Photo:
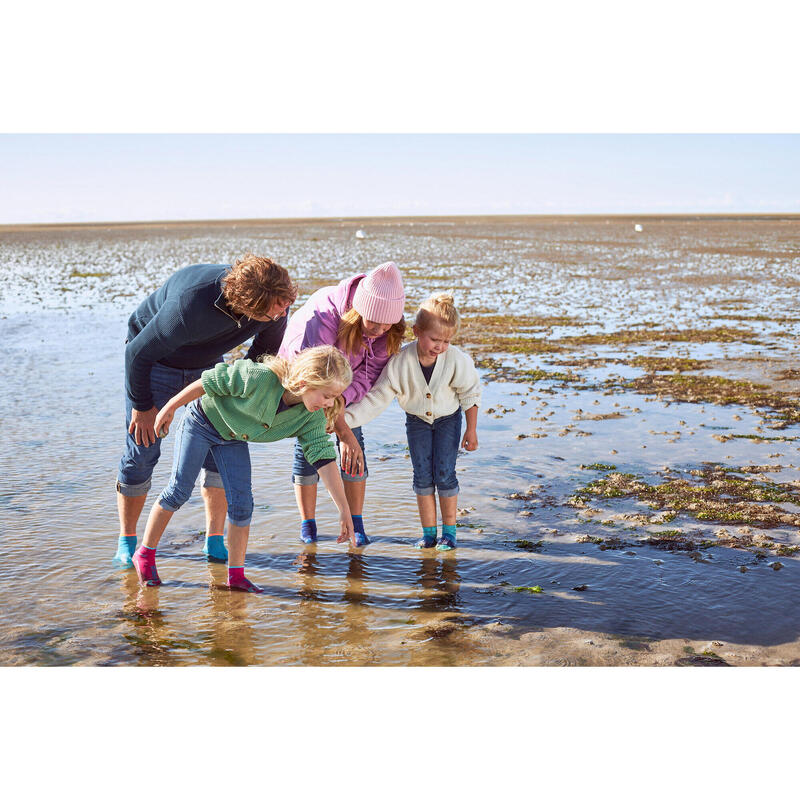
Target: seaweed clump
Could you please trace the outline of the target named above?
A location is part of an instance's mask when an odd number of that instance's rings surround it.
[[[800,491],[792,485],[767,483],[753,479],[740,478],[714,464],[693,473],[700,479],[697,483],[684,478],[674,478],[652,485],[629,473],[611,473],[593,481],[575,494],[571,504],[580,507],[593,497],[615,498],[631,496],[657,510],[686,511],[698,520],[746,524],[761,528],[774,528],[784,524],[800,528],[800,514],[787,512],[777,504],[789,503],[800,506]]]

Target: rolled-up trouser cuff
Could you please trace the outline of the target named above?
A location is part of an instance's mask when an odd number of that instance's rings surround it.
[[[160,497],[157,502],[159,506],[163,509],[175,513],[181,506],[179,505],[175,506],[167,502]]]
[[[151,487],[151,480],[149,477],[145,482],[138,484],[125,484],[119,481],[116,482],[116,489],[119,494],[128,497],[138,497],[147,495]]]
[[[252,516],[249,517],[243,520],[235,520],[228,516],[228,523],[241,527],[245,527],[251,525]]]
[[[438,492],[439,497],[450,497],[458,495],[459,491],[459,487],[457,485],[455,488],[447,489],[437,489],[437,494]]]
[[[345,472],[340,470],[342,480],[344,481],[356,483],[366,481],[369,473],[365,468],[363,475],[350,475]]]
[[[294,485],[316,485],[319,481],[319,474],[315,472],[310,475],[302,475],[294,474],[292,477]]]
[[[219,472],[203,468],[201,475],[201,488],[214,488],[225,489]]]
[[[421,487],[413,486],[414,494],[422,496],[429,496],[435,494],[435,487],[432,486],[428,487]]]

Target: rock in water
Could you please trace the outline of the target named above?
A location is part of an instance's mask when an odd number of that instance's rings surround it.
[[[365,234],[363,230],[360,229],[356,231],[355,236],[358,239],[362,239],[366,238]]]

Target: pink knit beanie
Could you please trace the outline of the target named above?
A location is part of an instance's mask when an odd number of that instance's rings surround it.
[[[352,307],[366,320],[382,324],[394,324],[402,320],[405,303],[405,298],[402,277],[394,262],[387,262],[370,271],[359,283],[353,296]]]

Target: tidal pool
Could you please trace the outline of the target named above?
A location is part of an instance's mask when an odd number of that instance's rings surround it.
[[[629,219],[486,219],[446,221],[400,220],[0,229],[0,325],[4,362],[0,496],[2,527],[0,663],[7,665],[181,665],[800,664],[798,527],[792,521],[761,528],[746,518],[727,523],[702,518],[703,508],[656,509],[634,496],[594,496],[575,502],[587,485],[616,471],[656,486],[677,479],[697,483],[709,464],[745,480],[797,491],[800,479],[800,430],[794,420],[777,428],[772,409],[737,402],[687,401],[626,383],[646,375],[717,376],[760,383],[796,406],[795,354],[800,225],[796,219],[648,219],[638,234]],[[225,567],[206,564],[201,553],[204,516],[199,495],[175,516],[160,549],[161,588],[141,588],[132,573],[111,566],[117,531],[114,484],[123,433],[123,344],[129,311],[174,269],[192,263],[230,261],[248,250],[271,256],[291,270],[303,293],[392,258],[407,276],[408,311],[429,292],[452,288],[469,321],[461,346],[527,377],[487,366],[479,425],[480,450],[459,457],[459,548],[451,553],[420,553],[411,546],[419,531],[401,410],[395,405],[366,429],[370,472],[365,519],[373,544],[359,552],[335,543],[335,514],[327,497],[320,502],[320,544],[302,546],[290,480],[291,443],[252,446],[255,506],[247,573],[266,590],[260,597],[224,591]],[[511,353],[497,350],[496,332],[515,338],[514,318],[541,318],[524,333],[538,347]],[[660,330],[714,330],[722,325],[734,331],[726,340],[659,341]],[[695,369],[647,373],[661,363],[640,358],[696,359]],[[170,436],[152,486],[163,487],[170,469]],[[597,332],[628,332],[604,343],[576,340]],[[780,503],[787,520],[800,511],[792,501]],[[572,338],[558,353],[541,346]],[[638,329],[652,332],[645,342],[628,334]],[[488,323],[499,315],[511,317],[500,327]]]

